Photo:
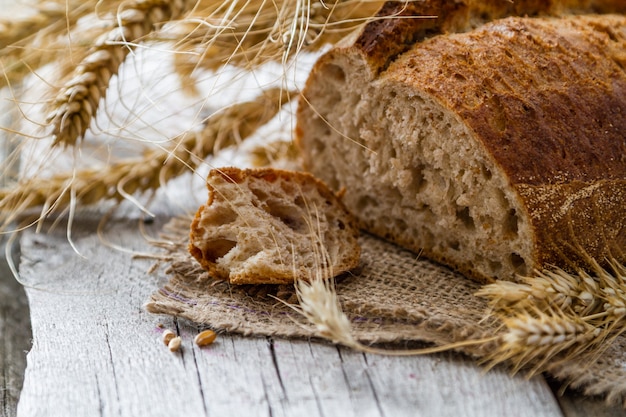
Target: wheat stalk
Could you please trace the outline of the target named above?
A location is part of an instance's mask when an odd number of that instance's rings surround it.
[[[117,25],[97,40],[87,55],[75,69],[72,77],[60,90],[52,105],[47,120],[53,125],[52,134],[54,138],[54,144],[73,145],[84,136],[97,109],[101,99],[105,97],[108,86],[112,77],[117,74],[120,66],[135,44],[166,22],[179,17],[191,6],[193,0],[137,0],[123,4],[117,16]]]
[[[335,43],[350,30],[375,16],[384,1],[371,1],[337,0],[324,2],[315,0],[283,0],[271,2],[256,0],[241,4],[236,2],[202,3],[195,14],[182,21],[171,34],[177,41],[177,49],[183,53],[175,55],[176,70],[184,77],[189,77],[197,67],[214,70],[228,63],[248,69],[252,69],[270,61],[281,62],[286,66],[290,59],[302,50],[312,51],[328,43]]]
[[[55,212],[62,212],[71,204],[79,203],[83,205],[88,205],[110,199],[119,201],[130,198],[133,193],[156,189],[169,180],[186,172],[194,170],[206,157],[219,150],[237,143],[248,137],[277,114],[282,103],[286,103],[294,96],[287,91],[280,89],[270,89],[254,100],[233,105],[209,117],[201,131],[197,132],[187,132],[173,139],[171,147],[148,149],[141,158],[120,161],[112,164],[105,169],[85,169],[77,172],[58,175],[48,178],[34,178],[20,182],[11,190],[0,190],[0,212],[4,214],[4,227],[27,209],[40,206],[44,208],[40,220]]]
[[[507,309],[522,305],[544,306],[555,305],[562,309],[570,308],[574,300],[581,294],[584,301],[586,296],[581,293],[579,280],[563,270],[556,269],[552,270],[537,271],[534,277],[520,277],[520,282],[499,281],[481,288],[476,295],[490,299],[491,308]]]

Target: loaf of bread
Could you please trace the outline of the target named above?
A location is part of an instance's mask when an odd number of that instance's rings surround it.
[[[296,279],[329,278],[351,269],[358,265],[360,254],[358,239],[359,230],[355,220],[335,194],[323,183],[307,173],[270,169],[242,170],[235,168],[212,169],[207,179],[209,194],[207,204],[199,208],[191,225],[189,251],[214,278],[227,280],[234,284],[274,284],[291,283]]]
[[[306,168],[336,190],[345,188],[344,204],[356,215],[362,228],[486,283],[498,279],[513,279],[553,264],[564,268],[584,267],[589,256],[601,261],[609,257],[626,260],[626,20],[625,14],[583,15],[554,17],[508,17],[483,24],[467,21],[467,11],[458,20],[441,18],[437,24],[426,31],[419,21],[409,28],[406,18],[370,25],[321,57],[307,81],[299,107],[296,133]],[[625,8],[626,2],[603,1],[603,7]],[[478,26],[465,33],[450,33],[471,26]],[[464,2],[427,2],[423,4],[456,4]]]

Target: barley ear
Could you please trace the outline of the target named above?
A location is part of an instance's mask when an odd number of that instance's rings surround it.
[[[191,0],[138,0],[123,4],[118,14],[117,25],[98,39],[87,55],[75,69],[72,77],[60,90],[53,102],[47,120],[52,126],[52,134],[54,138],[54,145],[74,146],[84,136],[97,110],[101,100],[105,97],[111,78],[118,73],[119,68],[134,44],[140,41],[167,21],[180,17],[190,5]]]

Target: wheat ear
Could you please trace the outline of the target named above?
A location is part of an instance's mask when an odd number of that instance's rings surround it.
[[[14,19],[0,18],[0,88],[16,85],[27,76],[43,66],[52,62],[64,62],[70,54],[73,60],[80,60],[83,56],[87,49],[81,45],[91,44],[102,32],[100,27],[82,27],[78,31],[75,24],[79,19],[92,13],[96,4],[95,0],[57,0],[35,5],[37,12],[26,17]],[[111,6],[118,1],[112,1],[106,5]],[[62,74],[68,74],[67,70],[63,67]],[[67,41],[70,37],[72,41],[70,46]],[[71,37],[68,32],[71,31]]]
[[[626,272],[624,266],[615,260],[607,261],[608,269],[601,266],[594,259],[587,259],[591,273],[580,268],[575,274],[559,268],[554,268],[536,272],[534,277],[523,277],[519,283],[501,281],[485,286],[478,291],[476,295],[488,298],[492,309],[507,311],[514,310],[522,310],[529,307],[544,309],[551,308],[557,308],[565,313],[582,317],[600,319],[612,315],[616,317],[626,315]],[[595,325],[601,325],[596,319]]]
[[[112,77],[117,74],[119,67],[135,44],[167,21],[180,17],[191,4],[193,0],[137,0],[123,4],[117,18],[118,25],[98,39],[87,55],[75,69],[72,77],[60,90],[52,105],[52,109],[48,116],[48,122],[52,123],[52,134],[54,138],[54,144],[73,145],[84,136],[99,105],[100,100],[105,97],[108,86]]]
[[[60,20],[65,18],[66,12],[64,5],[53,2],[47,2],[34,6],[37,8],[36,12],[30,15],[16,18],[12,17],[0,17],[0,50],[14,44],[30,36]]]
[[[504,362],[512,365],[512,371],[517,372],[526,367],[529,375],[545,370],[545,366],[558,355],[561,360],[570,359],[592,349],[601,339],[602,329],[596,327],[579,317],[567,315],[558,310],[541,311],[537,310],[531,312],[527,310],[514,313],[515,315],[502,319],[506,330],[500,337],[497,349],[487,360],[493,365]]]
[[[286,103],[295,95],[281,89],[272,89],[266,91],[254,100],[233,105],[211,116],[200,132],[188,132],[173,139],[171,148],[149,149],[141,158],[114,163],[102,170],[88,169],[47,178],[34,178],[18,183],[12,190],[0,191],[0,213],[5,214],[4,227],[26,209],[41,206],[44,210],[40,220],[54,212],[62,212],[72,203],[88,205],[109,199],[120,201],[137,192],[156,189],[169,180],[197,167],[204,158],[218,150],[237,143],[250,135],[276,115],[282,103]]]
[[[607,267],[602,267],[595,259],[587,258],[588,272],[581,269],[574,273],[557,268],[537,272],[534,277],[524,277],[520,283],[498,282],[484,287],[476,294],[490,299],[489,315],[501,321],[504,325],[500,344],[489,360],[493,364],[503,362],[512,363],[515,371],[527,366],[530,374],[546,370],[553,360],[564,361],[582,355],[592,357],[600,355],[612,340],[626,331],[626,267],[614,259],[606,261]]]

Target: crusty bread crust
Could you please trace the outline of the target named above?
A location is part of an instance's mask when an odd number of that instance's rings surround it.
[[[605,15],[558,19],[529,19],[511,18],[488,25],[482,30],[462,35],[435,38],[407,52],[390,67],[386,75],[393,80],[426,90],[459,116],[473,131],[519,193],[530,216],[536,238],[535,251],[537,265],[577,260],[581,251],[597,259],[616,254],[626,241],[626,81],[624,53],[626,49],[626,16]],[[451,50],[462,50],[462,44],[481,45],[461,60],[447,53]],[[482,61],[471,61],[479,55]]]
[[[626,2],[621,0],[456,0],[424,0],[417,2],[387,1],[376,15],[382,19],[375,19],[368,23],[353,39],[349,39],[346,44],[350,47],[358,49],[373,72],[378,73],[383,70],[398,56],[409,49],[416,43],[434,35],[465,32],[491,21],[510,16],[534,17],[539,16],[559,16],[564,14],[601,13],[626,13]],[[391,20],[391,16],[398,17]]]
[[[333,186],[347,188],[346,204],[359,218],[358,198],[350,196],[360,184],[348,182],[319,163],[320,156],[311,144],[324,133],[310,131],[310,119],[345,120],[355,108],[317,108],[319,85],[333,76],[337,84],[358,73],[362,102],[377,101],[376,92],[384,89],[410,97],[428,98],[454,116],[466,130],[480,152],[506,181],[507,199],[516,214],[514,230],[525,233],[529,251],[524,257],[524,273],[553,264],[566,267],[587,265],[586,258],[590,256],[600,261],[610,256],[626,261],[626,57],[626,15],[602,15],[555,18],[506,18],[487,24],[467,33],[435,35],[416,43],[407,33],[385,29],[386,37],[376,44],[375,24],[365,28],[363,33],[323,56],[315,66],[303,92],[304,99],[298,111],[297,135],[306,167]],[[372,232],[455,268],[479,281],[490,281],[496,278],[515,279],[515,274],[498,275],[493,271],[477,268],[470,262],[461,263],[447,253],[423,245],[423,240],[398,235],[397,231],[382,222],[361,217],[362,226]],[[626,10],[624,2],[569,1],[544,3],[545,9],[537,10],[532,14],[554,14],[570,8],[578,10]],[[411,40],[400,52],[380,53],[393,43],[393,36]],[[472,12],[465,11],[466,20],[456,19],[456,30],[470,27]],[[330,141],[351,135],[340,130],[338,135],[329,134]],[[514,2],[520,7],[541,4],[536,2]],[[368,141],[352,137],[364,147],[371,146]],[[357,120],[354,128],[357,133],[361,122]],[[506,9],[504,15],[520,12]],[[462,2],[471,9],[474,2]],[[386,202],[391,207],[399,202]]]
[[[356,221],[340,200],[325,184],[308,173],[265,168],[261,169],[241,169],[229,167],[210,171],[207,180],[209,195],[207,203],[199,208],[191,225],[189,251],[214,278],[227,280],[234,284],[281,284],[294,282],[295,279],[330,278],[358,266],[360,254],[358,239],[359,231]]]

